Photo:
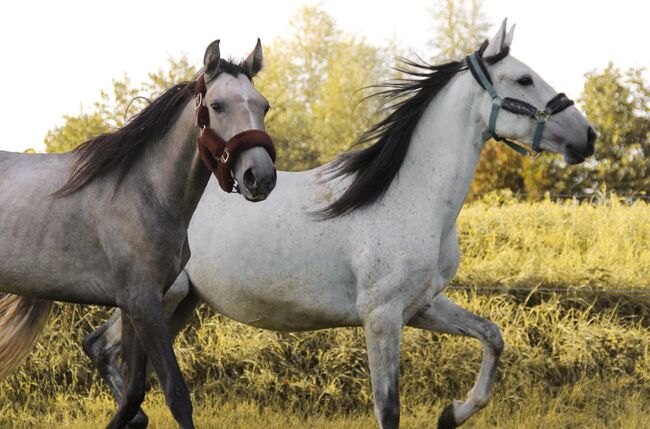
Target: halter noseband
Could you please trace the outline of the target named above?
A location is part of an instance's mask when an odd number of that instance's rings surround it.
[[[237,156],[242,152],[253,147],[263,147],[267,151],[273,162],[275,162],[276,155],[273,143],[269,135],[265,131],[251,129],[242,132],[232,137],[226,142],[210,127],[210,120],[208,107],[204,103],[207,90],[204,74],[201,74],[196,81],[194,92],[195,96],[196,126],[201,129],[198,141],[199,154],[204,164],[216,177],[221,188],[226,192],[239,192],[231,173],[231,168]]]
[[[561,112],[575,103],[563,93],[559,93],[550,100],[543,109],[539,109],[524,101],[508,97],[502,98],[496,92],[482,58],[482,52],[487,44],[484,44],[480,49],[467,57],[466,62],[470,71],[479,84],[490,94],[493,102],[488,126],[488,132],[493,139],[504,143],[517,152],[524,155],[538,156],[542,151],[540,146],[546,122],[551,115]],[[532,152],[512,141],[497,134],[496,129],[497,118],[501,109],[517,114],[530,116],[537,121],[531,146]],[[496,57],[503,57],[499,53]]]

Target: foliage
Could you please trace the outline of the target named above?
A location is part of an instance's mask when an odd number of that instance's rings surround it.
[[[168,67],[148,74],[148,80],[135,88],[126,74],[121,80],[113,79],[113,85],[112,94],[100,90],[100,101],[94,103],[94,109],[88,113],[82,108],[77,116],[69,115],[64,116],[64,124],[48,131],[45,140],[46,152],[53,153],[70,151],[83,142],[102,133],[108,132],[123,126],[130,117],[146,106],[147,98],[153,98],[166,89],[181,81],[190,80],[197,71],[195,67],[190,64],[185,56],[181,56],[179,60],[169,59]]]
[[[481,42],[487,38],[487,31],[491,25],[484,13],[482,0],[436,0],[431,10],[431,16],[435,23],[435,38],[429,42],[438,52],[436,60],[442,60],[459,59],[473,52]]]
[[[394,52],[396,48],[382,49],[370,45],[362,38],[341,32],[333,19],[318,6],[305,6],[299,9],[290,23],[291,37],[275,39],[265,51],[265,68],[256,82],[258,89],[270,100],[272,108],[267,117],[267,128],[278,149],[278,167],[285,170],[303,170],[329,161],[337,154],[349,148],[361,132],[371,124],[373,114],[377,107],[373,100],[360,103],[363,93],[357,92],[361,88],[375,84],[389,75],[389,64],[392,59],[385,51]]]
[[[562,193],[583,193],[605,188],[621,194],[633,194],[646,193],[650,186],[650,87],[643,77],[644,69],[631,68],[623,73],[611,63],[601,72],[593,71],[586,74],[586,80],[580,103],[590,122],[598,131],[600,135],[596,147],[595,159],[579,166],[563,170],[563,163],[556,160],[548,163],[548,174],[553,178],[550,184],[553,189]]]
[[[304,170],[329,161],[339,153],[349,149],[358,136],[379,118],[375,114],[378,107],[376,99],[360,101],[371,92],[359,90],[399,75],[389,70],[389,65],[400,52],[394,42],[381,47],[368,44],[363,38],[342,32],[332,17],[318,5],[300,7],[290,22],[291,36],[276,39],[265,48],[265,69],[255,81],[258,88],[271,102],[272,108],[267,117],[267,128],[278,148],[278,168],[285,170]],[[518,194],[539,195],[547,191],[563,194],[585,194],[608,188],[622,195],[645,193],[650,183],[650,163],[647,158],[650,147],[650,89],[644,79],[642,69],[630,69],[624,73],[610,64],[603,72],[588,72],[580,105],[600,134],[595,158],[580,166],[566,166],[560,155],[546,155],[536,160],[526,159],[497,141],[487,141],[470,191],[478,194],[500,189],[508,189]],[[197,71],[184,56],[177,60],[170,59],[167,68],[150,74],[147,82],[135,87],[126,75],[122,79],[113,81],[112,93],[100,92],[100,99],[89,112],[83,108],[77,116],[64,116],[64,124],[48,132],[46,142],[47,152],[60,152],[70,150],[86,139],[123,125],[126,118],[144,107],[146,100],[136,97],[143,94],[150,98],[178,81],[191,79]],[[460,58],[475,48],[486,35],[489,24],[484,15],[481,0],[437,0],[431,12],[437,25],[435,45],[438,55],[436,62],[443,57]]]

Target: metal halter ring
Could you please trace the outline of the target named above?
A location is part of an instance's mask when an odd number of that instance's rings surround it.
[[[203,104],[203,94],[199,92],[195,98],[195,110],[198,110]]]

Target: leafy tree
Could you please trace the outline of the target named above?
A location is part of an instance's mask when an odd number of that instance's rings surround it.
[[[141,110],[147,103],[147,99],[139,94],[147,94],[147,98],[153,98],[166,89],[180,81],[191,79],[197,71],[195,67],[190,65],[186,57],[182,56],[179,60],[169,59],[168,67],[148,74],[148,81],[143,83],[140,87],[134,87],[126,74],[121,80],[113,80],[113,89],[112,94],[100,90],[100,100],[94,104],[94,109],[88,113],[82,107],[79,114],[75,116],[69,115],[64,116],[64,124],[56,127],[48,132],[45,138],[46,151],[50,153],[70,151],[83,142],[95,136],[123,126],[129,117]]]
[[[631,68],[623,73],[611,63],[601,72],[593,71],[586,74],[586,80],[580,102],[580,106],[585,112],[590,122],[600,134],[596,147],[595,159],[587,162],[584,165],[562,170],[562,161],[554,161],[549,167],[549,174],[553,179],[553,188],[559,192],[570,193],[583,193],[604,188],[621,194],[646,193],[650,186],[650,87],[643,77],[644,69]]]
[[[397,51],[393,45],[384,50],[370,45],[363,39],[340,31],[332,17],[325,12],[318,5],[301,7],[290,22],[292,33],[287,39],[276,39],[265,51],[265,68],[257,83],[259,89],[271,102],[272,108],[267,117],[267,127],[278,148],[278,165],[280,169],[301,170],[329,161],[337,154],[349,148],[359,134],[367,128],[377,107],[374,100],[359,103],[363,95],[358,89],[377,83],[389,75],[389,64],[393,57],[384,53]]]
[[[459,59],[473,52],[486,37],[486,33],[491,25],[484,14],[482,0],[437,0],[431,10],[433,20],[436,24],[435,31],[435,38],[429,42],[438,52],[437,60],[446,59]]]

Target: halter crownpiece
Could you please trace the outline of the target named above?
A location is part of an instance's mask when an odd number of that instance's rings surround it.
[[[216,177],[222,190],[226,192],[237,192],[234,179],[232,178],[231,169],[234,162],[239,153],[254,147],[263,147],[275,163],[276,154],[272,139],[265,131],[252,129],[244,131],[230,138],[227,142],[218,135],[210,126],[209,108],[204,104],[207,90],[203,73],[196,80],[194,92],[195,96],[196,126],[201,129],[197,144],[200,156],[204,164]]]
[[[540,146],[546,122],[551,115],[561,112],[575,103],[563,93],[559,93],[550,100],[543,109],[538,109],[525,101],[508,97],[501,98],[496,91],[483,61],[482,53],[486,46],[485,42],[479,49],[466,58],[466,63],[470,71],[479,84],[488,92],[492,99],[492,107],[488,127],[488,132],[493,139],[504,143],[519,153],[525,155],[538,156],[542,151]],[[496,124],[498,115],[501,109],[517,114],[529,116],[537,121],[531,145],[532,152],[512,141],[499,135],[496,131]],[[497,54],[494,63],[507,55],[507,49],[504,54]]]

